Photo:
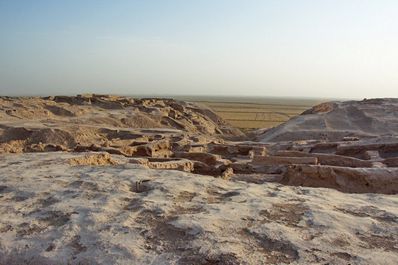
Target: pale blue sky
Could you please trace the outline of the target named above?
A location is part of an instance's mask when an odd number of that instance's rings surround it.
[[[346,98],[381,97],[398,97],[398,1],[394,0],[205,0],[198,1],[174,0],[153,1],[50,0],[0,0],[0,95],[31,94],[73,94],[89,92],[120,94],[157,94],[264,96],[285,96]]]

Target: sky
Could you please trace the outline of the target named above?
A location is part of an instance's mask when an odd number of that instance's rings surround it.
[[[65,95],[85,93],[100,93],[130,95],[195,95],[342,98],[398,97],[398,1],[394,0],[205,0],[196,1],[176,0],[119,0],[115,1],[93,0],[0,0],[0,95]]]

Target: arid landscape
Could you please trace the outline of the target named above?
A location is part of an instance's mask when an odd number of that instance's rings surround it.
[[[398,257],[398,99],[372,99],[359,101],[329,102],[310,107],[308,102],[291,106],[275,103],[275,109],[253,103],[192,102],[163,98],[139,98],[89,94],[74,96],[0,98],[0,264],[272,264],[396,264]],[[276,122],[281,125],[270,128]]]
[[[398,15],[398,1],[385,0],[337,1],[242,1],[220,0],[183,1],[179,0],[153,1],[0,0],[0,265],[346,265],[398,265],[398,259]]]
[[[197,105],[209,107],[218,115],[234,127],[239,128],[244,131],[248,131],[252,129],[265,128],[269,128],[274,127],[284,122],[310,108],[324,101],[320,99],[309,99],[287,98],[251,98],[217,97],[178,97],[183,100],[187,100],[196,103]]]

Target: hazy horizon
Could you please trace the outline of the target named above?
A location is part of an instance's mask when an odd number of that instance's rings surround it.
[[[398,79],[395,74],[398,67],[398,2],[390,0],[376,1],[367,0],[327,1],[304,0],[298,1],[221,0],[187,1],[93,1],[52,1],[48,0],[28,1],[17,0],[13,1],[0,0],[0,95],[45,95],[94,93],[128,95],[185,96],[223,96],[325,98],[345,98],[398,97]]]
[[[359,98],[337,97],[332,97],[290,96],[263,96],[241,95],[226,95],[208,94],[204,95],[192,94],[167,94],[147,93],[149,94],[141,93],[136,94],[116,93],[105,93],[91,92],[87,90],[81,90],[84,92],[69,93],[65,92],[61,93],[30,93],[28,92],[20,94],[4,94],[0,95],[0,96],[11,97],[40,97],[63,96],[96,95],[103,95],[116,96],[138,98],[170,98],[183,100],[202,101],[200,100],[211,101],[226,101],[229,99],[237,100],[237,102],[253,101],[274,100],[284,100],[288,101],[290,100],[294,101],[299,100],[320,101],[334,100],[338,101],[353,100],[361,100],[367,98]]]

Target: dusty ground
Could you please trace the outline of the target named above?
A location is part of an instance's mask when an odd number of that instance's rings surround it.
[[[246,135],[226,122],[209,109],[189,103],[167,99],[138,99],[100,95],[85,95],[73,97],[22,98],[0,97],[0,264],[250,264],[395,264],[398,257],[398,151],[397,102],[393,99],[382,99],[353,102],[320,104],[272,130],[258,130]]]
[[[346,194],[331,189],[294,187],[271,183],[251,184],[175,171],[148,170],[129,163],[127,158],[120,156],[111,156],[120,165],[88,166],[70,166],[71,159],[82,158],[86,154],[53,153],[2,155],[0,159],[0,264],[395,264],[398,259],[398,199],[396,195],[367,194]]]

